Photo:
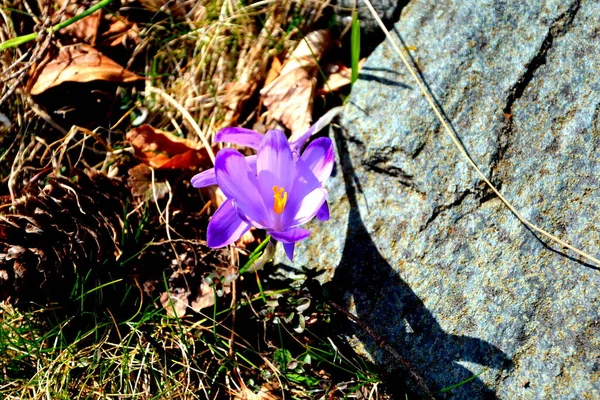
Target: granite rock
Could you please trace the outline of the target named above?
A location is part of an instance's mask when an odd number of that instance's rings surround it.
[[[339,25],[343,28],[351,24],[353,10],[357,10],[362,32],[368,35],[373,33],[380,34],[381,31],[377,22],[369,10],[364,1],[346,0],[336,0],[334,6],[335,13]],[[371,4],[376,11],[379,17],[385,25],[391,27],[398,19],[401,9],[408,2],[405,0],[371,0]]]
[[[313,235],[298,247],[293,265],[325,270],[322,276],[335,297],[408,359],[434,392],[479,374],[469,382],[442,394],[438,397],[522,399],[566,398],[600,398],[600,270],[529,230],[493,195],[453,146],[403,65],[386,41],[369,58],[340,121],[341,128],[330,133],[336,142],[338,161],[330,185],[331,220],[326,223],[312,222]],[[542,2],[413,0],[404,7],[393,34],[410,48],[417,67],[472,158],[526,218],[598,258],[600,252],[600,2],[572,0]],[[394,370],[396,360],[358,329],[348,333],[354,345],[374,360]]]
[[[385,35],[379,26],[378,22],[368,8],[364,1],[346,0],[336,0],[333,5],[333,10],[336,17],[335,21],[338,28],[342,32],[350,28],[354,11],[356,11],[360,24],[360,58],[364,58],[371,54],[376,47],[385,39]],[[407,0],[371,0],[371,4],[384,25],[390,30],[397,21],[403,8],[408,2]],[[342,39],[341,45],[345,48],[350,48],[351,44],[351,34],[346,34]]]

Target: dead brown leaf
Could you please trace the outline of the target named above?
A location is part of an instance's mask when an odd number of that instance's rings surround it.
[[[174,316],[181,317],[185,316],[187,309],[189,305],[188,296],[190,295],[190,291],[182,288],[172,288],[169,292],[165,292],[161,293],[160,298],[160,302],[163,307],[167,312],[168,316]]]
[[[151,167],[158,169],[194,169],[200,167],[206,167],[210,166],[211,162],[205,149],[197,143],[190,140],[178,137],[156,129],[149,125],[143,125],[128,132],[126,138],[133,146],[135,156]]]
[[[99,27],[102,17],[102,8],[92,14],[60,30],[59,33],[73,37],[92,45],[95,45]],[[82,4],[78,4],[78,0],[55,0],[55,2],[57,9],[61,9],[65,6],[65,12],[61,19],[61,22],[80,14],[88,8]],[[66,7],[64,3],[68,3]]]
[[[100,45],[102,46],[113,47],[121,45],[126,46],[127,42],[129,41],[136,45],[140,43],[139,30],[138,25],[121,18],[120,20],[115,20],[111,23],[106,31],[102,32],[100,39]]]
[[[215,293],[213,288],[204,280],[201,284],[196,297],[191,303],[191,307],[196,313],[203,309],[214,305],[215,297]]]
[[[190,290],[180,287],[170,287],[169,292],[161,292],[160,299],[161,304],[166,311],[168,315],[181,317],[185,316],[189,308],[196,312],[198,312],[203,309],[214,305],[215,298],[215,294],[214,290],[204,278],[197,292],[196,298],[192,300],[190,305],[189,299],[191,292]],[[225,292],[229,293],[229,286]]]
[[[186,315],[190,309],[195,312],[199,312],[203,309],[214,306],[215,300],[215,296],[222,296],[231,293],[231,282],[238,278],[237,269],[233,269],[233,273],[226,269],[221,276],[215,270],[217,285],[213,286],[204,276],[200,285],[192,288],[186,285],[181,285],[181,282],[175,279],[169,284],[169,291],[161,293],[159,301],[166,311],[168,315],[182,317]],[[191,270],[186,270],[175,274],[172,276],[189,276]]]
[[[341,63],[337,63],[335,64],[330,64],[324,69],[328,74],[326,82],[317,90],[316,94],[319,95],[327,94],[336,91],[345,86],[351,83],[352,68],[348,67]],[[367,59],[365,58],[359,61],[358,68],[360,72]]]
[[[236,400],[278,400],[283,398],[276,393],[275,389],[273,389],[271,384],[268,383],[263,385],[257,393],[255,393],[250,389],[246,387],[236,394],[234,398]]]
[[[120,83],[126,83],[145,79],[134,73],[127,70],[98,51],[85,43],[63,47],[56,58],[46,63],[42,63],[40,68],[34,73],[33,84],[30,90],[31,95],[38,95],[49,89],[66,82],[76,82],[80,83],[98,80]]]
[[[59,33],[72,38],[77,42],[83,42],[95,46],[114,47],[120,45],[126,45],[126,41],[130,41],[137,45],[141,42],[139,35],[139,31],[137,24],[130,22],[122,16],[108,14],[105,19],[108,24],[108,29],[101,29],[102,23],[104,17],[101,9],[92,14],[60,30]],[[56,9],[65,11],[61,15],[61,19],[55,21],[55,23],[62,22],[84,12],[90,5],[84,4],[83,0],[54,0]]]
[[[302,133],[307,130],[312,121],[312,103],[316,82],[316,75],[318,71],[318,62],[328,47],[330,35],[328,30],[318,30],[308,34],[300,43],[285,62],[278,77],[260,91],[263,102],[268,111],[269,117],[280,122],[292,131],[292,135]]]
[[[159,11],[168,12],[174,16],[182,18],[185,17],[193,21],[198,21],[206,16],[206,7],[200,2],[193,2],[182,0],[139,0],[139,3],[145,8],[152,11]]]
[[[271,66],[266,76],[264,86],[269,86],[269,84],[275,80],[281,73],[281,71],[283,66],[281,61],[280,61],[278,57],[274,57],[272,61]]]
[[[150,169],[147,165],[142,163],[128,170],[129,175],[127,182],[133,196],[142,196],[144,201],[154,199],[156,192],[156,198],[161,199],[167,195],[169,191],[169,188],[166,182],[162,182],[152,181],[152,174]]]

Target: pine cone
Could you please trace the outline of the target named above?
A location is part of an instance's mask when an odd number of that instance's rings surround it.
[[[128,195],[123,185],[102,175],[89,176],[78,172],[73,179],[55,176],[50,177],[45,187],[28,189],[23,199],[16,206],[15,214],[0,214],[0,300],[23,301],[29,300],[42,301],[63,299],[69,295],[77,277],[87,277],[91,271],[95,273],[101,268],[109,266],[115,262],[121,253],[119,246],[123,224],[124,202]]]

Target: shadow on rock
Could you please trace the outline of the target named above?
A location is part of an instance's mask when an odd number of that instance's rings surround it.
[[[403,89],[412,89],[411,86],[397,80],[393,80],[382,77],[381,74],[383,72],[391,74],[401,75],[397,72],[389,69],[373,68],[367,67],[363,67],[359,75],[359,79],[366,81],[373,81],[378,82],[385,85],[391,86],[395,86],[399,87]]]
[[[444,331],[422,301],[380,254],[362,220],[358,207],[357,196],[361,190],[341,131],[336,131],[335,139],[341,162],[341,169],[350,206],[346,239],[341,260],[331,282],[326,285],[334,301],[346,307],[350,301],[354,304],[358,318],[368,326],[411,364],[416,373],[422,377],[431,391],[439,398],[467,398],[471,399],[496,398],[495,392],[476,377],[465,384],[443,393],[438,391],[473,377],[473,373],[457,363],[463,361],[481,365],[480,370],[509,368],[510,363],[505,354],[493,345],[477,338],[451,334]],[[375,339],[362,332],[359,334],[378,363],[394,373],[406,375],[397,359],[380,349]]]

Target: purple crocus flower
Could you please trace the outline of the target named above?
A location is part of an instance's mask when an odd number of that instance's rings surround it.
[[[214,168],[195,175],[190,182],[197,188],[218,184],[225,195],[227,199],[214,214],[208,226],[207,245],[214,248],[222,247],[232,243],[238,239],[252,226],[265,230],[275,239],[282,242],[288,258],[293,259],[295,243],[308,237],[311,231],[300,227],[316,216],[321,220],[329,220],[329,210],[326,202],[327,190],[322,186],[331,174],[334,161],[333,142],[328,138],[317,138],[300,154],[300,150],[312,135],[326,124],[322,118],[304,134],[296,140],[289,142],[282,131],[270,130],[264,135],[248,129],[240,128],[225,128],[216,135],[215,142],[229,142],[257,149],[257,155],[245,157],[235,149],[227,148],[220,150],[217,154]],[[340,111],[326,115],[329,120]]]

